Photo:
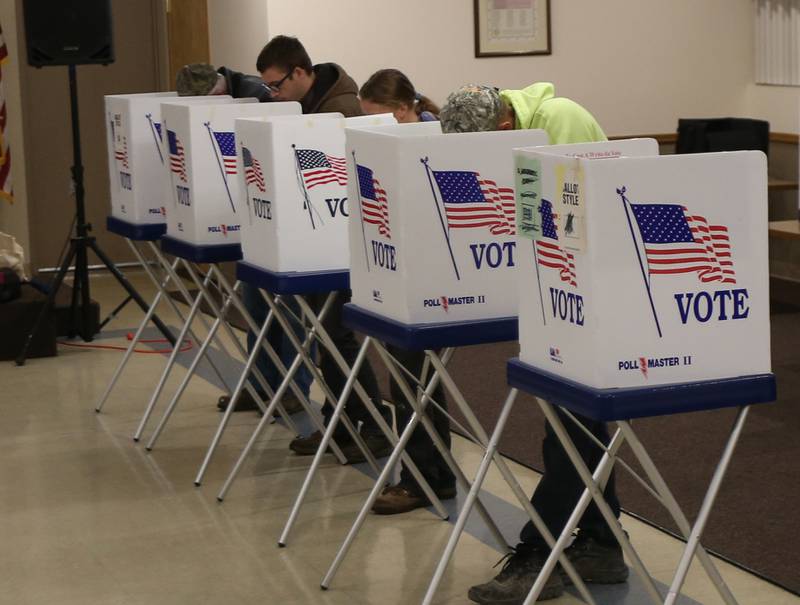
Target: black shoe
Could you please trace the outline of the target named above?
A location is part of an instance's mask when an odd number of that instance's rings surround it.
[[[287,391],[281,398],[280,403],[288,415],[293,415],[304,410],[304,408],[299,399],[291,391]],[[276,410],[275,415],[279,416]]]
[[[297,455],[304,456],[314,455],[319,447],[322,440],[322,434],[320,431],[316,431],[306,437],[298,437],[292,440],[289,446],[290,450],[294,451]]]
[[[366,433],[368,434],[360,434],[363,440],[376,459],[379,459],[390,455],[393,449],[389,441],[382,435]],[[365,456],[353,440],[348,440],[343,442],[339,441],[339,445],[349,464],[361,463],[366,461]]]
[[[585,583],[608,584],[622,583],[628,580],[629,571],[624,561],[622,550],[616,541],[610,543],[600,542],[591,535],[584,532],[579,532],[572,545],[565,550],[565,554]],[[567,585],[573,584],[562,568],[562,581]]]
[[[259,405],[248,390],[243,390],[240,394],[235,406],[234,412],[249,411],[260,410]],[[230,403],[231,395],[224,395],[218,398],[217,408],[224,413]]]
[[[489,582],[471,587],[468,593],[469,600],[482,605],[522,605],[530,591],[547,557],[547,550],[536,550],[524,554],[516,552],[505,556],[499,563],[504,562],[502,569],[498,575]],[[559,573],[555,572],[550,575],[537,601],[543,601],[557,598],[564,593],[564,585]]]

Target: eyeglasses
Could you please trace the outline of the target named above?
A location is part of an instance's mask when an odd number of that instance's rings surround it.
[[[266,83],[265,86],[271,95],[279,94],[280,88],[285,81],[293,75],[294,67],[289,69],[286,75],[279,80],[271,83]]]

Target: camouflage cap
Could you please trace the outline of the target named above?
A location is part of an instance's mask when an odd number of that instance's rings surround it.
[[[202,96],[210,93],[217,83],[218,79],[218,74],[212,65],[205,63],[196,63],[183,66],[178,72],[176,78],[176,89],[179,96]]]
[[[487,131],[496,130],[501,112],[502,103],[497,89],[488,86],[473,84],[468,84],[451,93],[447,98],[445,104],[440,113],[440,120],[442,129],[444,133]]]

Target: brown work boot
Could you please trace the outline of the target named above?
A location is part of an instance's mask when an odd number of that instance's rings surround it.
[[[322,434],[320,431],[316,431],[306,437],[297,437],[290,442],[289,448],[298,455],[303,456],[309,456],[314,455],[319,447],[322,440]]]
[[[430,502],[424,494],[419,493],[415,490],[401,484],[391,486],[387,486],[376,499],[372,507],[372,511],[377,514],[384,515],[390,515],[403,513],[429,506]],[[456,494],[456,487],[449,487],[436,490],[437,497],[441,500],[446,500],[454,498]]]

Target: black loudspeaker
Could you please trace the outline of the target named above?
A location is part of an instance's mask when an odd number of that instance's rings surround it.
[[[29,65],[37,67],[59,65],[108,64],[114,62],[112,31],[111,0],[23,0],[24,17]]]

